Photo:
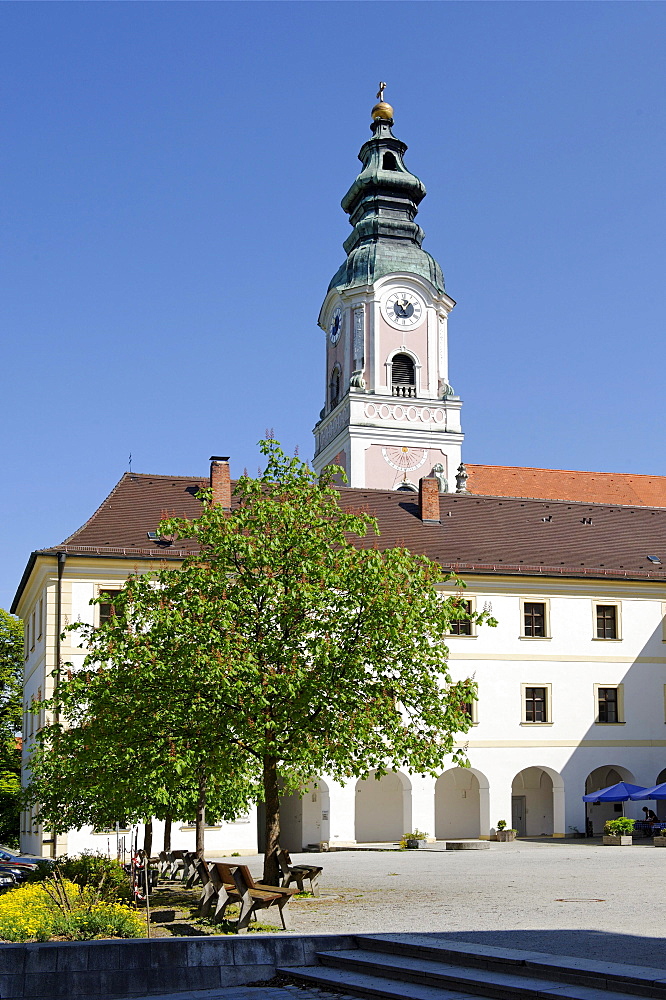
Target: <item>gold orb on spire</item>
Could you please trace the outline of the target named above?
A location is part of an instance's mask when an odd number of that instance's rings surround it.
[[[384,91],[387,85],[385,82],[380,82],[377,97],[379,101],[372,109],[371,115],[373,120],[392,120],[394,112],[393,108],[391,105],[384,101]]]

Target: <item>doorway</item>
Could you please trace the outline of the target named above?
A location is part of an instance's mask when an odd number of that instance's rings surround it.
[[[512,817],[511,824],[512,828],[517,830],[517,836],[522,837],[526,836],[526,796],[520,795],[521,796],[512,795]]]

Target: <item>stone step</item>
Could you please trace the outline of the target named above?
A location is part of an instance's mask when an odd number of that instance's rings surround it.
[[[474,968],[486,969],[553,980],[559,982],[621,992],[666,1000],[666,970],[583,958],[504,948],[461,941],[441,941],[433,944],[432,935],[359,935],[354,938],[358,947],[365,950],[404,955]]]
[[[493,969],[474,968],[411,956],[356,949],[341,951],[317,953],[321,965],[358,973],[453,990],[464,994],[481,995],[499,1000],[513,1000],[518,997],[531,998],[581,1000],[635,1000],[636,994],[623,991],[609,991],[603,988],[577,984],[567,984],[540,976],[532,976]]]
[[[362,998],[377,997],[387,1000],[471,1000],[470,994],[457,990],[397,980],[390,980],[384,977],[355,972],[340,968],[317,966],[291,967],[278,970],[284,975],[294,979],[300,984],[311,986],[322,990],[331,989],[344,992],[349,995]],[[492,1000],[490,995],[481,995],[476,993],[476,1000]]]

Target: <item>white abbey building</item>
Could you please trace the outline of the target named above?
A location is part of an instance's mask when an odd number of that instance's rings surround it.
[[[340,488],[340,503],[364,507],[379,520],[381,546],[404,544],[456,570],[468,584],[465,596],[473,608],[489,607],[500,624],[494,629],[461,623],[446,637],[453,679],[474,675],[480,689],[466,743],[471,767],[460,770],[444,759],[437,779],[399,773],[342,785],[321,774],[303,797],[291,796],[282,801],[283,843],[292,849],[328,841],[331,846],[393,840],[416,827],[439,839],[490,836],[501,818],[525,836],[564,837],[589,825],[599,834],[614,805],[583,805],[581,795],[623,779],[649,786],[666,778],[666,478],[462,465],[461,403],[448,381],[447,323],[454,301],[447,295],[440,267],[421,247],[423,232],[414,220],[426,188],[404,165],[405,145],[392,135],[392,108],[382,102],[373,109],[372,137],[361,149],[362,170],[342,202],[354,229],[345,244],[347,258],[331,282],[319,318],[326,335],[326,398],[315,432],[315,468],[334,462],[345,467],[351,486]],[[12,608],[26,622],[25,704],[50,693],[55,665],[82,656],[57,638],[64,624],[106,613],[104,606],[90,607],[90,598],[120,588],[129,574],[182,558],[183,552],[150,540],[164,509],[193,518],[200,507],[194,495],[205,480],[126,473],[85,525],[59,546],[31,553]],[[42,854],[115,849],[115,832],[84,829],[55,840],[26,813],[22,819],[22,849]],[[254,853],[259,847],[255,812],[207,831],[206,854]],[[222,497],[230,491],[226,461],[213,461],[209,480]],[[194,828],[186,825],[173,829],[172,846],[194,846]],[[26,711],[23,736],[27,754],[39,720]]]

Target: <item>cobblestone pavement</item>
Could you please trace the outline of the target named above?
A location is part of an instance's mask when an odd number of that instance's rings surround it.
[[[295,856],[293,860],[323,865],[321,897],[294,901],[289,905],[294,933],[347,933],[428,932],[510,948],[520,948],[558,954],[589,955],[610,960],[666,968],[666,949],[663,936],[666,925],[666,850],[654,848],[650,840],[638,841],[632,848],[604,847],[598,840],[522,840],[477,851],[445,851],[441,850],[345,852]],[[261,872],[261,858],[247,859],[252,872]],[[262,920],[277,920],[272,910],[264,910]]]

